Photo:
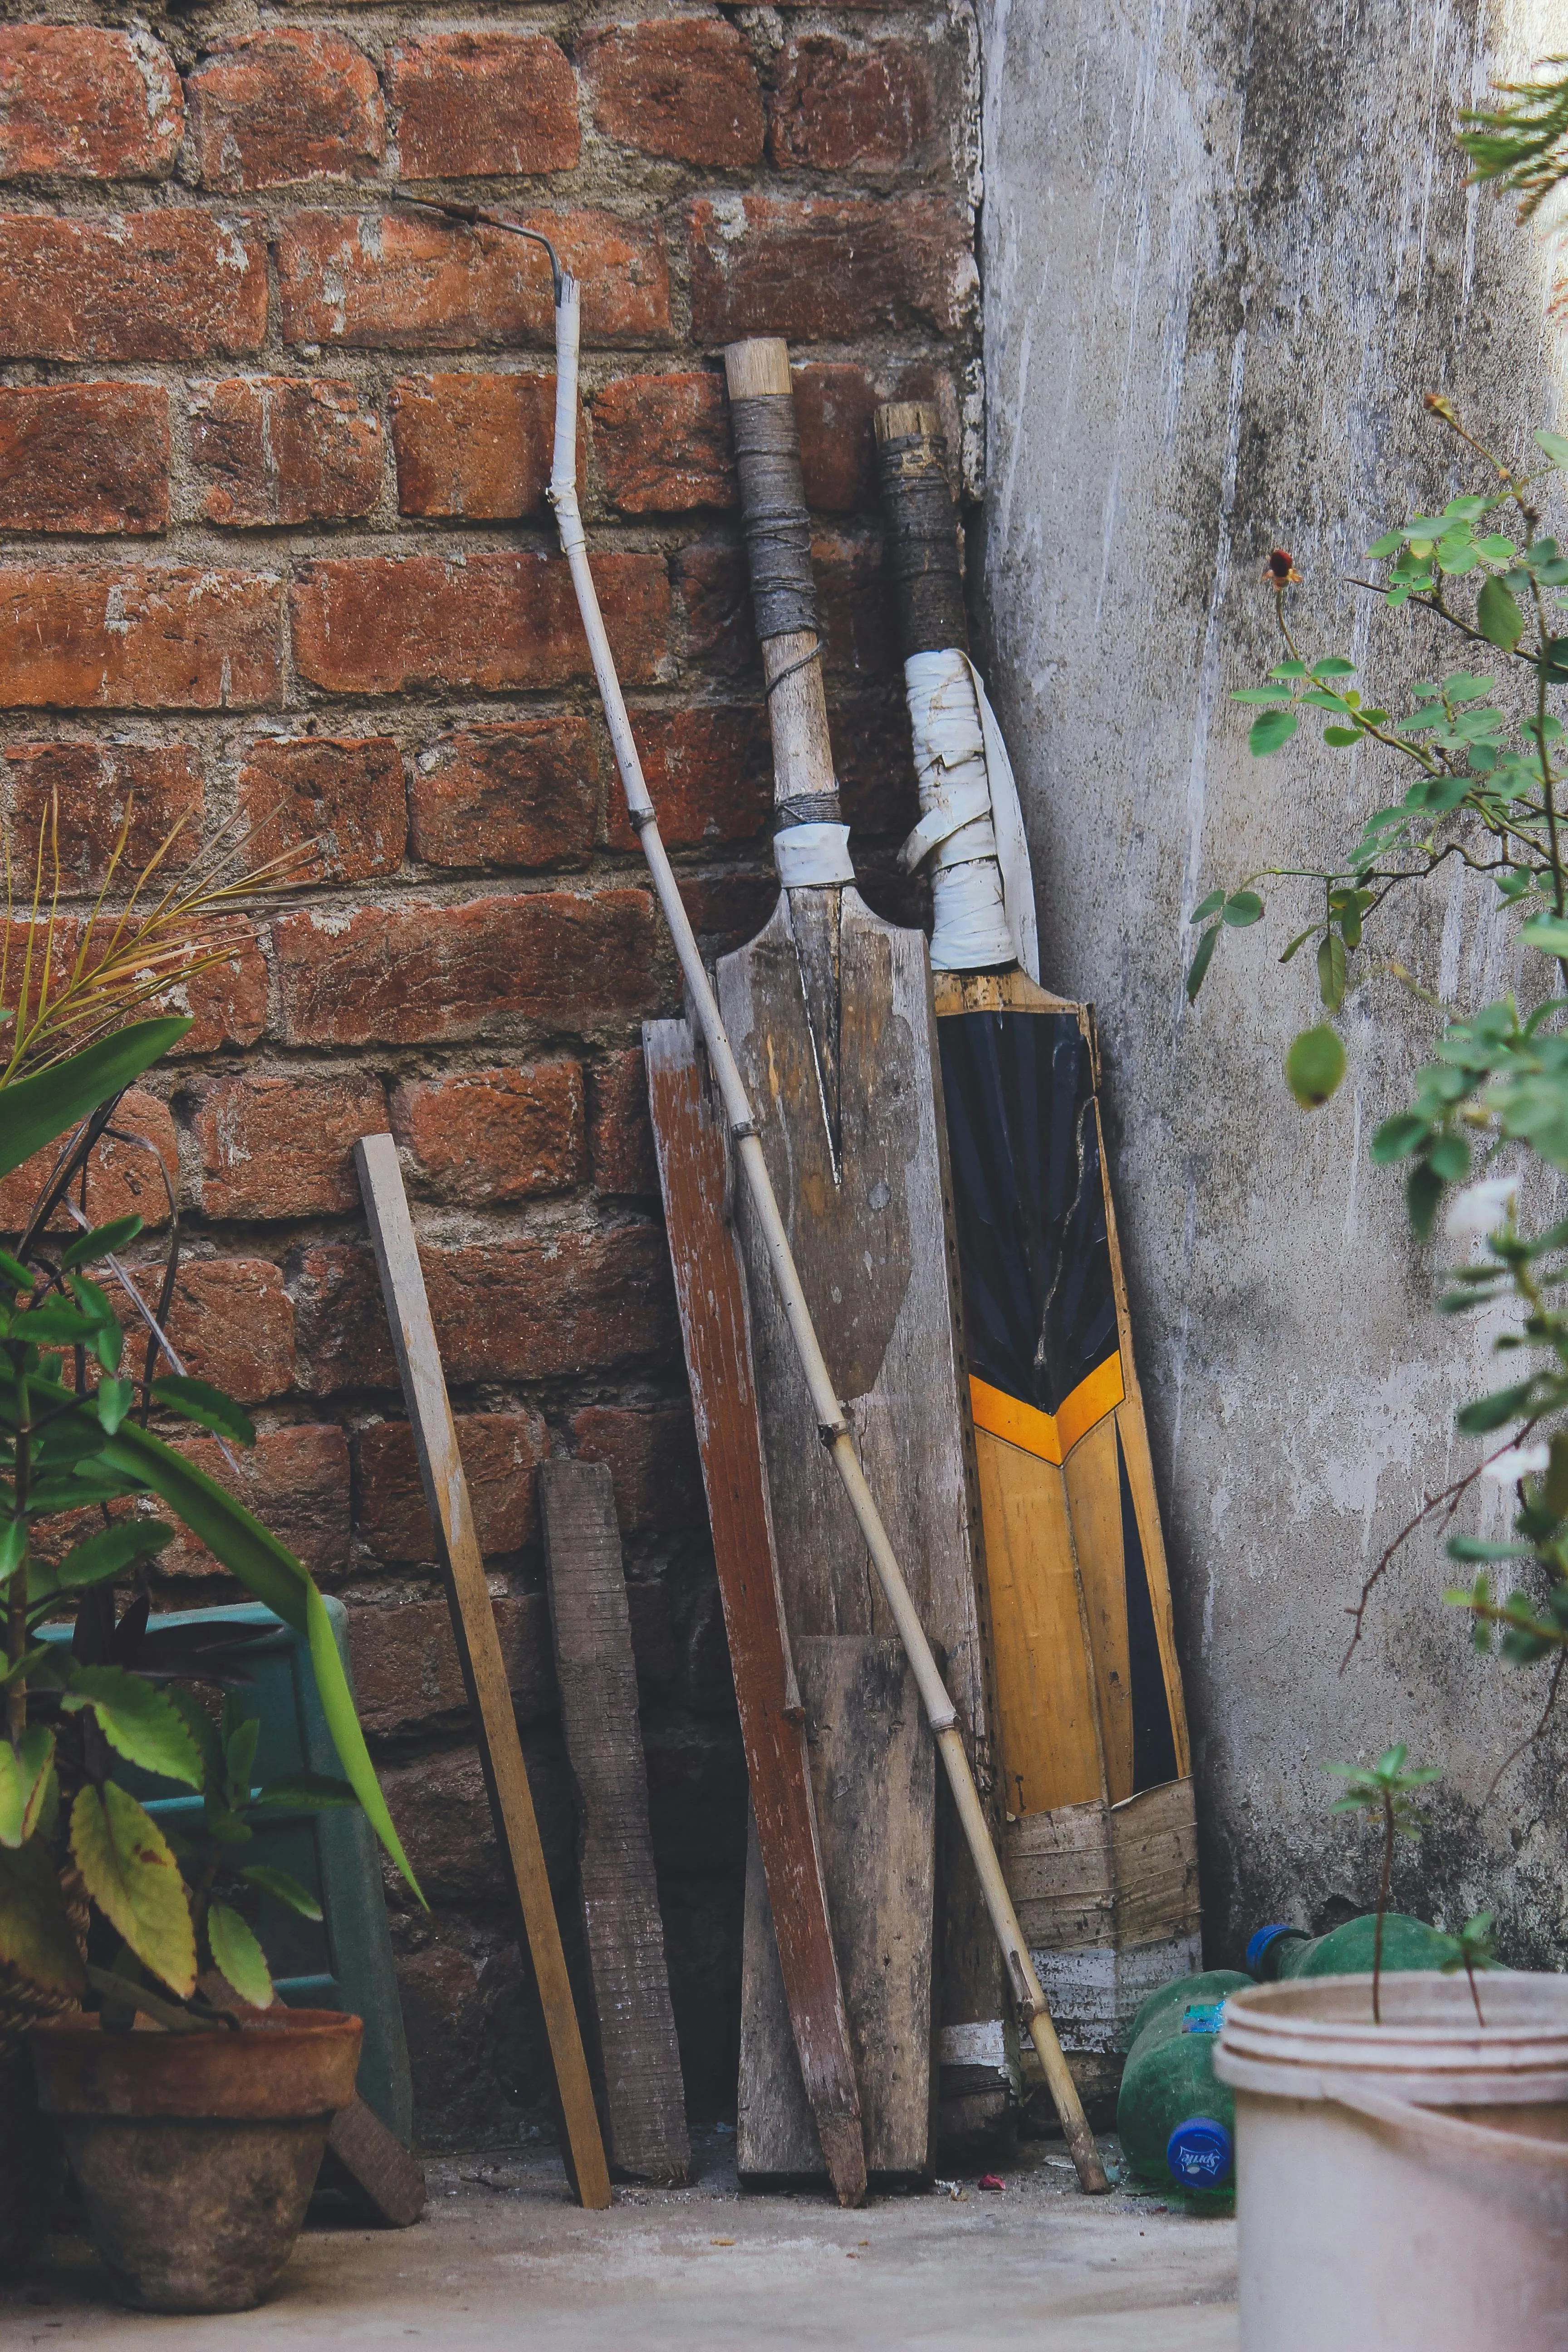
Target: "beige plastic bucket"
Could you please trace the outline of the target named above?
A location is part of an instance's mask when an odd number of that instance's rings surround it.
[[[1247,1990],[1227,2000],[1215,2070],[1236,2091],[1241,2352],[1564,2352],[1568,2345],[1568,1977],[1499,1972],[1478,1979],[1484,2024],[1479,2024],[1465,1975],[1401,1974],[1383,1978],[1381,2027],[1372,2023],[1370,1976],[1298,1980]]]

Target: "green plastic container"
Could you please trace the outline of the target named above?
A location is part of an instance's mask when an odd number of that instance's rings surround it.
[[[1374,1913],[1349,1920],[1328,1934],[1315,1938],[1294,1927],[1275,1926],[1258,1930],[1248,1942],[1246,1963],[1260,1981],[1372,1973],[1376,1924]],[[1453,1955],[1453,1942],[1426,1923],[1408,1915],[1388,1913],[1384,1921],[1382,1968],[1386,1972],[1436,1971]]]
[[[1215,1970],[1177,1980],[1150,1997],[1138,2011],[1118,2102],[1117,2129],[1130,2167],[1145,2187],[1180,2196],[1197,2210],[1228,2210],[1234,2200],[1234,2103],[1230,2091],[1215,2078],[1212,2061],[1227,1997],[1253,1981],[1237,1971]]]

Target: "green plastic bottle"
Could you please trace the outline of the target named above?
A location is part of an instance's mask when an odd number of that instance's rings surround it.
[[[1216,1970],[1177,1980],[1148,1998],[1137,2014],[1118,2102],[1118,2131],[1130,2168],[1146,2187],[1180,2194],[1196,2209],[1228,2210],[1234,2200],[1234,2102],[1230,2091],[1215,2078],[1212,2060],[1227,1996],[1247,1988],[1253,1979],[1237,1971]]]
[[[1296,1927],[1276,1925],[1256,1930],[1247,1948],[1247,1966],[1260,1981],[1372,1973],[1377,1918],[1372,1913],[1350,1920],[1316,1939]],[[1453,1956],[1453,1942],[1426,1923],[1408,1915],[1388,1913],[1384,1921],[1382,1968],[1384,1972],[1436,1970]]]

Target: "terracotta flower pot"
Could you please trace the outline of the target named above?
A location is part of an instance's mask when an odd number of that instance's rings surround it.
[[[97,2016],[73,2016],[39,2024],[31,2034],[41,2109],[57,2119],[89,2216],[92,2235],[120,2299],[136,2307],[168,2312],[218,2312],[249,2308],[266,2296],[284,2265],[302,2223],[333,2115],[353,2098],[363,2030],[357,2016],[278,2008],[232,2032],[103,2033]]]

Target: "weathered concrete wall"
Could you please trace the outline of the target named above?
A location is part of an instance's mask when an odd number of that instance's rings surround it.
[[[1325,1761],[1373,1754],[1395,1736],[1450,1768],[1430,1835],[1401,1863],[1400,1894],[1449,1919],[1496,1900],[1516,1957],[1561,1958],[1568,1895],[1555,1745],[1517,1767],[1489,1810],[1490,1776],[1542,1703],[1541,1683],[1470,1656],[1435,1539],[1417,1540],[1373,1607],[1369,1640],[1342,1680],[1347,1604],[1421,1494],[1471,1463],[1449,1429],[1454,1405],[1488,1378],[1483,1339],[1430,1314],[1433,1262],[1407,1240],[1396,1182],[1364,1157],[1434,1020],[1386,979],[1361,985],[1350,1003],[1351,1078],[1329,1109],[1308,1120],[1285,1094],[1280,1055],[1310,1012],[1310,973],[1275,964],[1296,900],[1283,890],[1272,930],[1228,937],[1195,1014],[1183,1002],[1187,911],[1214,882],[1328,845],[1392,793],[1371,763],[1306,742],[1263,764],[1248,757],[1245,712],[1225,698],[1275,657],[1260,569],[1271,545],[1289,544],[1307,579],[1295,610],[1314,645],[1409,678],[1444,662],[1429,620],[1393,620],[1342,580],[1412,485],[1424,499],[1461,487],[1451,442],[1421,415],[1422,391],[1445,389],[1507,445],[1560,419],[1564,353],[1545,325],[1542,256],[1491,193],[1467,191],[1447,126],[1493,73],[1563,44],[1552,0],[1218,0],[1177,7],[1157,0],[987,0],[984,238],[989,446],[976,593],[996,691],[1025,791],[1041,897],[1045,979],[1100,1005],[1119,1195],[1172,1544],[1198,1762],[1211,1952],[1226,1958],[1261,1917],[1331,1920],[1373,1893],[1370,1837],[1329,1817]],[[1458,881],[1388,934],[1387,947],[1458,1003],[1487,1002],[1512,975],[1506,933]]]

